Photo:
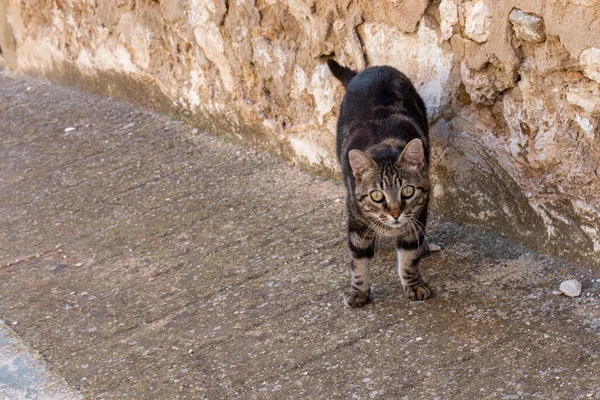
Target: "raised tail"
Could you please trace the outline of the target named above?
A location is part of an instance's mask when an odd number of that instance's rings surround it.
[[[327,64],[330,70],[335,77],[342,83],[345,88],[348,84],[357,73],[351,69],[343,66],[338,63],[333,59],[328,59]]]

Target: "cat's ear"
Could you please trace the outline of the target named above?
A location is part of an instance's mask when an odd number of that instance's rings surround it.
[[[400,156],[396,162],[396,165],[399,165],[403,163],[407,163],[418,168],[420,170],[424,169],[425,163],[425,157],[423,145],[421,139],[412,139],[406,146]]]
[[[375,161],[365,153],[359,150],[352,150],[348,153],[351,169],[352,167],[354,177],[358,180],[361,180],[368,171],[375,169],[377,165]]]

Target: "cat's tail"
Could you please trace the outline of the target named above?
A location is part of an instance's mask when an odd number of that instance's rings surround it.
[[[357,72],[349,68],[343,66],[338,63],[333,59],[328,59],[327,64],[330,70],[335,77],[342,83],[345,88],[348,84],[352,79],[353,77],[357,75]]]

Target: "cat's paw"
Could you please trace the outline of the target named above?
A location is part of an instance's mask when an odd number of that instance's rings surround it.
[[[404,289],[406,295],[410,300],[417,301],[421,301],[427,299],[431,294],[431,290],[425,282],[420,282],[414,285],[407,285]]]
[[[370,290],[366,293],[362,292],[353,292],[349,294],[345,295],[344,300],[345,305],[352,308],[356,308],[361,307],[368,303],[369,300]]]

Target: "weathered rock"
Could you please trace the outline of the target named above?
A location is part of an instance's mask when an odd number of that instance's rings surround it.
[[[360,2],[364,15],[369,19],[378,22],[386,22],[402,31],[407,33],[416,31],[419,23],[429,4],[429,0],[415,0],[411,1],[395,0],[374,0],[376,1]]]
[[[595,137],[595,125],[589,120],[591,119],[578,114],[575,115],[575,120],[583,132],[586,138],[593,140]]]
[[[564,294],[569,297],[577,297],[581,294],[582,290],[582,285],[578,280],[574,279],[570,280],[564,281],[560,284],[559,290]]]
[[[600,48],[588,48],[582,52],[579,58],[579,62],[584,74],[589,78],[596,81],[596,82],[600,83]]]
[[[596,0],[571,0],[572,3],[576,5],[591,6],[592,6],[598,3],[597,2]]]
[[[442,250],[442,247],[439,245],[435,243],[430,243],[428,247],[429,251],[432,252],[437,252]]]
[[[378,24],[366,23],[360,27],[360,33],[364,42],[366,54],[372,65],[390,65],[404,72],[413,82],[427,103],[430,116],[434,116],[438,114],[446,103],[447,90],[451,76],[450,72],[452,61],[452,53],[440,48],[437,42],[438,34],[430,20],[424,19],[420,25],[417,34],[405,34],[386,24]]]
[[[585,82],[578,83],[580,84],[570,86],[567,90],[566,97],[569,102],[578,106],[592,116],[600,116],[600,89],[597,83]]]
[[[439,6],[439,10],[441,21],[440,26],[442,38],[443,41],[448,40],[453,34],[454,29],[454,25],[458,23],[458,7],[455,0],[442,0]]]
[[[537,74],[544,76],[553,73],[564,71],[566,65],[572,64],[570,53],[564,47],[559,38],[555,37],[548,37],[542,46],[534,46],[528,49],[533,51],[529,59],[532,61],[531,67],[534,67]]]
[[[504,71],[492,64],[488,64],[485,68],[479,71],[469,69],[464,61],[460,68],[460,76],[467,92],[473,102],[489,105],[493,104],[501,92],[513,86],[515,82],[515,78],[507,75]]]
[[[482,43],[486,42],[490,34],[490,27],[492,19],[492,16],[488,8],[483,0],[480,0],[475,2],[468,2],[463,4],[465,17],[464,34],[470,39],[478,43]]]
[[[509,140],[511,153],[515,160],[536,170],[550,169],[558,163],[560,158],[556,137],[560,136],[563,131],[569,123],[560,112],[548,112],[552,104],[557,104],[557,99],[554,90],[542,91],[537,84],[537,79],[527,74],[523,74],[517,86],[518,91],[505,95],[503,101],[503,113],[510,132]],[[529,202],[533,202],[530,197]]]
[[[509,15],[509,19],[513,27],[516,37],[524,41],[540,43],[544,41],[546,38],[543,19],[536,15],[524,12],[518,9],[513,9]]]

